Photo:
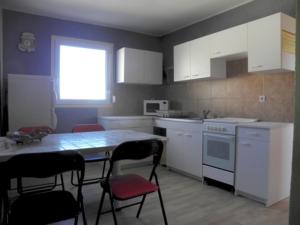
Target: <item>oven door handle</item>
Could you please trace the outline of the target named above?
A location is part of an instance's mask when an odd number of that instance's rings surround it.
[[[229,140],[234,140],[235,138],[235,136],[233,135],[226,135],[211,133],[203,133],[203,136],[210,137],[214,137],[221,138]]]

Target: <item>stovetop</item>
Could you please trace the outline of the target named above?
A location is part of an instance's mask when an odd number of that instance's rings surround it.
[[[242,123],[249,123],[258,121],[258,119],[254,118],[239,118],[229,117],[225,117],[223,118],[206,119],[205,118],[204,122],[208,122],[225,123],[237,124]]]

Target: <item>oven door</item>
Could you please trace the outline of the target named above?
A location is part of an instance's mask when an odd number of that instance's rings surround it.
[[[203,164],[217,168],[225,170],[232,172],[234,172],[235,166],[235,136],[231,135],[226,135],[211,133],[204,133],[203,136]]]

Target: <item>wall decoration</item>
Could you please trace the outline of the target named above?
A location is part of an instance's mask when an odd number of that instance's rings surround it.
[[[35,39],[36,39],[33,33],[25,32],[23,32],[20,37],[20,43],[18,45],[18,49],[23,52],[34,52],[35,50]]]

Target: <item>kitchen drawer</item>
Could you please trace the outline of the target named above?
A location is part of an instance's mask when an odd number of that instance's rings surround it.
[[[270,134],[269,130],[265,129],[249,128],[238,128],[238,132],[237,134],[238,138],[242,137],[244,138],[256,140],[265,141],[265,142],[269,140]]]
[[[192,123],[194,122],[184,122],[179,120],[177,121],[171,121],[160,119],[156,119],[154,123],[155,126],[161,127],[169,129],[178,129],[188,131],[202,132],[202,130],[203,124],[198,122]]]

